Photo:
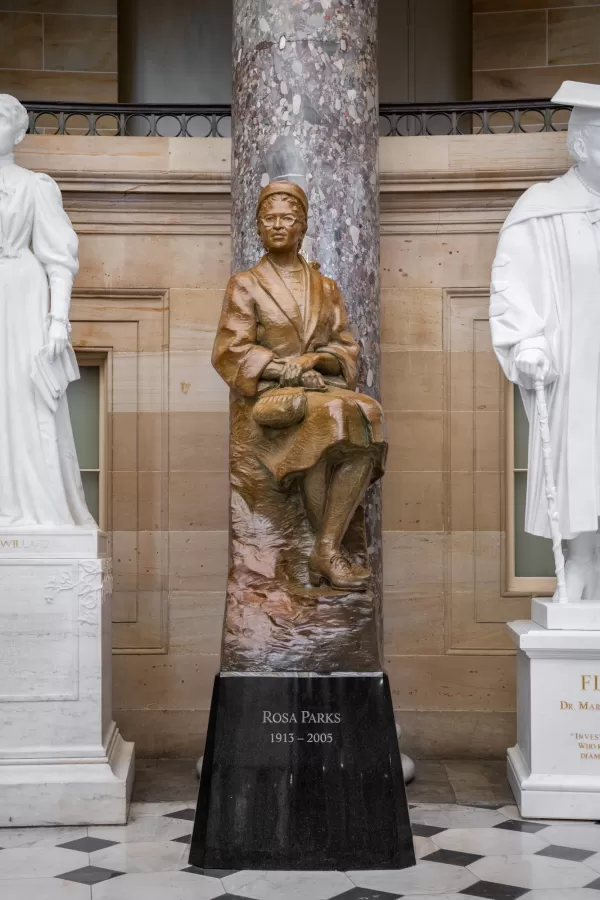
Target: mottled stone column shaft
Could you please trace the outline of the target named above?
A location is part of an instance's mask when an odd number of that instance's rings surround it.
[[[320,262],[323,273],[339,282],[345,298],[354,334],[362,346],[359,389],[379,399],[380,362],[378,116],[376,26],[378,0],[234,0],[233,195],[233,271],[245,270],[255,264],[261,253],[255,222],[256,201],[261,186],[284,175],[306,188],[310,203],[309,231],[303,247],[306,257]],[[370,490],[367,503],[368,540],[376,592],[381,598],[381,521],[379,487]]]

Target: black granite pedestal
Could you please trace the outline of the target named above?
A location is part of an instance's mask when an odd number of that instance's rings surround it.
[[[388,680],[384,673],[364,675],[218,675],[215,682],[196,816],[189,863],[201,868],[222,869],[395,869],[414,865],[415,861],[406,797]]]

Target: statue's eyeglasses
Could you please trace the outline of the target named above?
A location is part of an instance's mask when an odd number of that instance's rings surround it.
[[[298,219],[294,216],[289,214],[281,215],[274,215],[272,214],[261,217],[261,221],[264,226],[268,228],[273,228],[280,222],[286,227],[291,228],[297,223]]]

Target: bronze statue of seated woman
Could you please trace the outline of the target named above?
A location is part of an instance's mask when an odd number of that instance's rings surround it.
[[[367,591],[370,574],[364,553],[361,562],[345,547],[344,539],[369,484],[383,475],[386,453],[381,406],[372,398],[355,392],[359,347],[349,328],[345,306],[337,284],[320,273],[316,264],[307,264],[299,252],[307,227],[308,203],[305,192],[295,184],[284,181],[270,183],[260,194],[257,210],[257,225],[266,253],[254,268],[232,276],[227,288],[212,357],[214,367],[230,387],[232,398],[231,434],[232,536],[233,563],[280,582],[290,578],[349,592]],[[298,505],[293,495],[299,495],[310,530],[298,525]]]

